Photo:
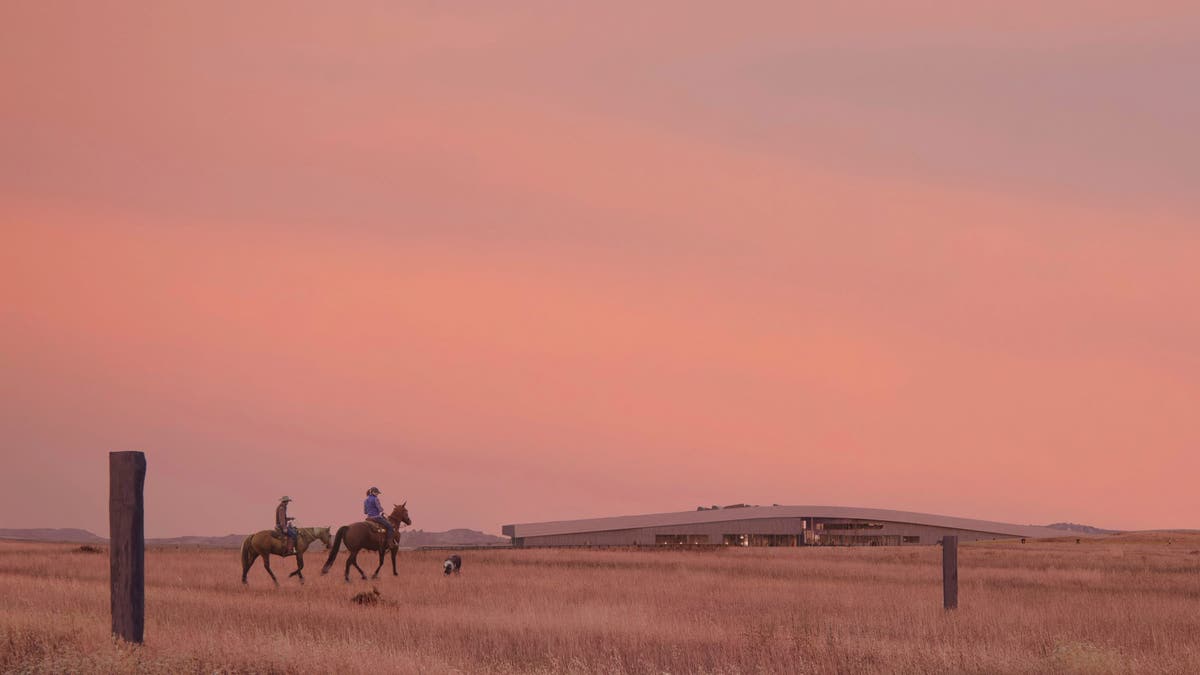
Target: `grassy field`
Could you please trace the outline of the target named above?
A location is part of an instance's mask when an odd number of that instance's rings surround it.
[[[462,576],[443,577],[438,552],[401,553],[401,576],[347,584],[338,575],[318,576],[322,552],[310,550],[307,585],[287,580],[276,590],[260,567],[251,571],[249,588],[241,586],[238,552],[230,550],[153,550],[147,553],[147,643],[138,649],[114,642],[109,634],[108,555],[80,552],[77,546],[0,542],[0,672],[457,672],[480,673],[596,672],[613,673],[1107,672],[1200,673],[1200,535],[1121,535],[1096,541],[993,542],[960,547],[960,610],[942,611],[938,547],[725,550],[704,552],[530,550],[466,551]],[[381,602],[366,607],[350,601],[352,595],[373,586],[380,591]],[[295,563],[277,561],[275,571],[292,571]]]

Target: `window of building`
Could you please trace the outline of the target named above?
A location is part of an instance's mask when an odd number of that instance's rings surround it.
[[[710,544],[709,535],[669,534],[657,534],[655,538],[656,545],[665,546],[686,546],[706,545]]]
[[[801,535],[787,534],[724,534],[722,540],[723,545],[730,546],[755,546],[772,547],[785,546],[789,547],[798,546],[802,540]]]
[[[852,530],[875,529],[881,529],[885,526],[881,523],[865,522],[851,522],[847,523],[826,523],[823,529],[830,530]]]
[[[897,535],[868,535],[846,534],[825,534],[820,539],[820,544],[830,546],[897,546],[901,544],[901,537]]]

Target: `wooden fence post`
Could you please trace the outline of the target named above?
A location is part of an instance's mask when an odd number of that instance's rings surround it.
[[[110,476],[110,566],[112,631],[116,636],[133,643],[143,643],[144,617],[144,509],[143,490],[146,471],[146,461],[143,452],[109,452]]]
[[[958,536],[944,536],[942,540],[943,564],[943,586],[944,608],[948,610],[957,608],[958,600],[958,573],[957,552]]]

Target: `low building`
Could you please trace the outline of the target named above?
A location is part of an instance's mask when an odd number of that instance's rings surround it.
[[[1056,537],[1071,534],[1050,528],[882,509],[830,506],[740,506],[680,512],[505,525],[502,533],[512,538],[513,547],[566,546],[757,546],[932,545],[948,535],[958,536],[960,541]]]

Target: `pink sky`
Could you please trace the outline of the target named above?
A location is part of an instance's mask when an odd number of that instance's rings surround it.
[[[277,497],[289,493],[301,525],[356,521],[366,486],[409,501],[415,527],[498,530],[501,523],[687,509],[736,502],[875,506],[1028,523],[1068,520],[1118,528],[1200,527],[1200,313],[1199,87],[1200,11],[1193,3],[1058,3],[1026,12],[1007,3],[882,3],[850,10],[789,4],[601,3],[588,10],[555,3],[455,5],[368,3],[339,9],[294,3],[194,6],[7,3],[0,7],[0,270],[0,527],[83,527],[107,534],[107,451],[145,450],[149,536],[242,532],[270,526]]]

